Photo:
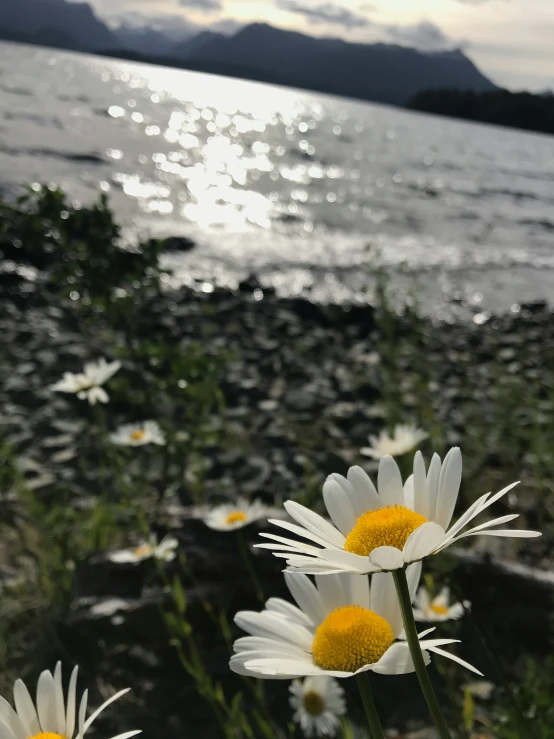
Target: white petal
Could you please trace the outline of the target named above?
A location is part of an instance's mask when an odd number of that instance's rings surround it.
[[[281,614],[301,625],[310,628],[313,624],[311,619],[299,608],[279,598],[271,598],[266,602],[265,606],[268,611],[273,611]]]
[[[299,677],[313,675],[326,674],[336,676],[348,675],[349,673],[325,671],[320,668],[311,661],[311,657],[307,657],[305,661],[285,659],[259,659],[245,662],[245,666],[250,669],[254,670],[262,675],[269,675],[279,679],[290,679],[290,675]]]
[[[373,550],[370,554],[368,558],[370,564],[374,569],[374,571],[391,571],[403,568],[404,566],[404,559],[401,551],[395,547],[387,546],[381,546]]]
[[[277,640],[281,640],[286,643],[290,643],[304,649],[309,649],[313,641],[313,634],[307,629],[273,612],[264,611],[260,613],[244,611],[237,613],[234,618],[235,623],[246,632],[254,636],[259,636]]]
[[[17,680],[14,686],[14,701],[17,712],[26,732],[27,736],[32,737],[41,732],[41,728],[33,701],[26,686],[22,680]]]
[[[370,609],[383,618],[390,624],[395,639],[402,629],[402,616],[394,582],[393,577],[390,573],[379,573],[372,576],[371,585],[371,604]]]
[[[415,510],[414,503],[414,482],[413,475],[410,475],[405,482],[403,488],[404,506],[411,510]]]
[[[291,517],[311,532],[324,539],[333,546],[340,548],[344,547],[345,538],[337,529],[330,524],[322,517],[297,503],[293,501],[285,501],[284,506]]]
[[[474,502],[470,507],[447,532],[447,536],[446,541],[449,541],[454,536],[468,523],[479,514],[491,493],[487,493]]]
[[[78,727],[79,731],[78,736],[79,739],[83,739],[84,735],[84,727],[85,721],[86,711],[88,700],[88,689],[84,691],[82,696],[79,708],[78,719]]]
[[[369,610],[371,608],[370,603],[370,594],[369,579],[367,575],[346,575],[342,575],[346,598],[346,602],[350,604],[357,605]]]
[[[262,674],[256,671],[246,668],[245,662],[249,660],[247,652],[243,654],[235,655],[231,657],[229,664],[230,669],[237,674],[260,679],[276,679],[274,675],[268,674]],[[299,676],[297,672],[294,672],[288,675],[280,675],[279,679],[292,679]]]
[[[369,558],[342,550],[330,549],[320,550],[318,554],[318,559],[339,566],[341,571],[350,572],[350,574],[363,574],[375,571],[377,568],[370,562]]]
[[[417,451],[414,457],[413,476],[414,506],[414,510],[429,519],[430,517],[429,503],[427,487],[425,463],[421,452]]]
[[[346,598],[342,578],[345,576],[337,575],[316,575],[315,579],[318,592],[326,615],[340,607],[348,604]]]
[[[420,582],[422,570],[422,566],[421,561],[415,563],[410,565],[406,569],[406,574],[410,596],[412,602]]]
[[[66,728],[66,720],[63,689],[62,682],[62,668],[61,663],[59,660],[55,667],[54,676],[54,686],[55,708],[57,727],[56,733],[57,733],[63,736]]]
[[[356,512],[359,517],[367,511],[382,507],[383,504],[372,481],[364,470],[358,466],[353,466],[348,470],[347,477],[349,483],[350,483],[355,494],[355,500],[352,501]]]
[[[509,529],[500,530],[496,529],[481,531],[471,534],[467,534],[470,536],[495,536],[507,538],[533,538],[541,536],[541,532],[538,532],[529,530]],[[456,541],[467,535],[464,534],[452,541]]]
[[[5,726],[7,731],[9,730],[15,739],[26,739],[27,735],[25,728],[20,718],[16,712],[6,700],[0,696],[0,728],[2,728],[2,734],[5,730],[1,727]]]
[[[392,457],[387,455],[381,458],[379,465],[378,476],[378,485],[379,495],[383,506],[404,505],[402,480],[400,471],[396,463]]]
[[[508,493],[511,490],[519,484],[519,481],[517,481],[504,488],[500,491],[489,498],[489,500],[481,507],[480,512],[484,510]]]
[[[462,456],[459,447],[454,447],[447,454],[442,465],[439,481],[439,487],[435,519],[434,520],[445,530],[449,527],[458,496],[462,474]]]
[[[326,508],[332,521],[342,534],[346,536],[354,527],[356,523],[357,517],[351,502],[350,498],[341,486],[337,482],[332,479],[327,479],[323,487],[323,497]]]
[[[105,708],[130,691],[130,688],[127,688],[120,691],[107,700],[95,711],[89,717],[86,721],[84,725],[84,732],[86,732],[96,718],[103,712]]]
[[[422,559],[430,555],[441,545],[445,538],[445,531],[437,524],[431,521],[423,524],[410,534],[403,549],[403,558],[406,563],[414,562]]]
[[[447,658],[459,664],[469,670],[483,677],[483,673],[473,666],[455,655],[436,647],[429,648],[429,652],[430,651],[437,654]]]
[[[493,519],[485,522],[466,531],[461,535],[456,538],[458,539],[464,538],[466,536],[472,535],[485,529],[489,529],[507,522],[514,520],[519,517],[519,514],[507,514],[509,515],[502,516],[496,519]]]
[[[320,551],[320,549],[310,544],[306,544],[305,542],[287,538],[279,535],[263,532],[259,536],[293,547],[295,549],[316,554]],[[313,539],[315,537],[308,532],[300,528],[302,527],[295,527],[306,534],[298,534],[302,536],[307,535],[307,538]],[[324,542],[323,542],[324,547],[330,546]],[[261,545],[254,545],[257,547],[261,547]],[[268,548],[266,544],[264,548]]]
[[[134,736],[139,734],[142,733],[142,730],[134,730],[126,732],[118,735],[110,739],[129,739]]]
[[[66,714],[66,726],[65,735],[68,739],[72,739],[74,733],[75,727],[76,703],[76,690],[78,671],[78,667],[75,665],[70,678],[68,692]]]
[[[57,726],[55,708],[55,697],[54,680],[52,674],[48,671],[43,671],[39,677],[37,685],[37,697],[36,701],[37,711],[43,733],[57,733]]]
[[[396,642],[390,647],[376,664],[372,666],[372,671],[380,674],[391,675],[406,674],[411,673],[415,670],[408,645],[403,642]],[[430,663],[427,655],[426,664]],[[424,660],[426,655],[424,651]]]
[[[429,514],[425,517],[434,522],[436,513],[440,478],[441,466],[441,460],[438,454],[434,454],[429,467],[427,478],[427,493]]]
[[[287,587],[292,596],[300,608],[310,619],[314,625],[319,625],[325,618],[326,612],[322,598],[317,589],[307,576],[289,572],[285,572],[284,576]]]
[[[257,637],[249,636],[239,638],[234,642],[233,647],[236,653],[239,653],[247,651],[252,652],[270,652],[273,654],[280,652],[282,657],[290,657],[303,659],[307,651],[288,643],[284,643],[277,640],[268,639],[263,637]]]

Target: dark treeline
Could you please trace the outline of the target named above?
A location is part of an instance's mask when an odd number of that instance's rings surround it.
[[[511,92],[506,90],[478,93],[471,91],[443,90],[431,90],[417,94],[409,104],[409,108],[431,113],[551,134],[554,134],[554,95],[550,94],[541,95],[524,92]]]

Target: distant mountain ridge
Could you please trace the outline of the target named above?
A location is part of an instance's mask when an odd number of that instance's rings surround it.
[[[498,89],[460,50],[427,53],[406,47],[379,43],[370,45],[349,43],[340,39],[311,37],[300,33],[281,30],[265,24],[253,24],[244,28],[233,36],[205,43],[191,55],[189,59],[249,68],[261,72],[266,72],[295,86],[365,99],[404,105],[423,89],[465,89],[482,92]]]
[[[65,0],[0,0],[0,36],[9,40],[16,38],[27,39],[32,43],[40,43],[43,38],[45,46],[58,36],[64,39],[63,48],[70,48],[81,51],[106,51],[118,48],[121,44],[117,36],[101,21],[97,18],[92,9],[87,3],[69,2]]]
[[[350,43],[338,38],[318,38],[256,22],[229,36],[206,29],[178,43],[158,31],[146,28],[123,26],[117,31],[110,30],[95,14],[87,3],[58,0],[0,0],[0,38],[75,50],[101,53],[113,56],[280,84],[334,94],[405,106],[416,95],[426,90],[448,89],[486,92],[498,89],[460,50],[428,53],[397,45]]]

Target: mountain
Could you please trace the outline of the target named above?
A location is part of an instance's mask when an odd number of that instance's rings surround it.
[[[0,38],[16,39],[40,44],[60,46],[77,50],[98,51],[112,50],[121,47],[121,43],[105,24],[98,19],[89,5],[85,3],[69,2],[65,0],[0,0]]]
[[[168,36],[162,32],[145,27],[121,25],[115,32],[123,47],[142,54],[150,56],[167,56],[171,54],[174,46],[174,41]]]
[[[227,38],[224,34],[210,31],[204,31],[174,46],[171,52],[171,56],[176,59],[181,59],[200,58],[204,49],[212,45],[217,46],[226,42]]]
[[[256,79],[266,74],[286,84],[336,94],[403,105],[423,90],[447,88],[483,92],[497,89],[460,50],[429,53],[406,47],[379,43],[372,45],[348,43],[340,39],[311,37],[300,33],[282,30],[265,24],[251,24],[230,37],[212,39],[193,51],[187,58],[196,65],[201,62],[251,70]]]
[[[318,38],[256,22],[229,36],[209,29],[189,37],[186,26],[182,31],[184,38],[178,43],[157,28],[123,26],[114,33],[96,17],[88,4],[63,0],[0,0],[0,38],[103,53],[112,56],[279,84],[396,105],[406,105],[422,91],[447,89],[480,93],[498,90],[460,50],[430,53],[398,45],[349,43],[338,38]]]

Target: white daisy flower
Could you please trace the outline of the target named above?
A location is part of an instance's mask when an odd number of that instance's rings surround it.
[[[85,363],[83,372],[76,374],[68,372],[64,373],[63,378],[51,386],[51,390],[59,392],[71,393],[76,394],[79,399],[83,400],[87,399],[90,405],[96,404],[96,402],[107,403],[110,397],[101,386],[109,379],[120,369],[121,365],[120,361],[108,362],[102,358],[95,362]]]
[[[234,504],[224,504],[202,512],[200,516],[206,525],[213,530],[222,531],[230,531],[242,528],[256,521],[263,519],[267,520],[269,516],[274,514],[274,509],[264,505],[261,501],[248,502],[246,499],[240,498]]]
[[[301,728],[305,736],[329,737],[335,735],[340,725],[339,716],[346,714],[346,705],[343,689],[335,679],[324,675],[306,677],[303,681],[297,680],[293,681],[289,689],[291,694],[290,704],[294,711],[293,719]]]
[[[27,688],[21,679],[14,683],[14,697],[15,711],[6,699],[0,698],[0,734],[3,739],[74,739],[84,739],[85,734],[95,720],[106,707],[131,690],[125,689],[117,693],[106,701],[85,720],[88,696],[88,689],[83,692],[78,711],[76,703],[77,666],[73,670],[70,679],[66,703],[64,697],[61,663],[58,662],[53,674],[49,671],[42,672],[38,681],[35,705]],[[119,734],[115,739],[127,739],[141,733],[140,729]]]
[[[284,502],[285,509],[297,523],[275,520],[270,522],[295,534],[310,543],[264,533],[273,543],[255,545],[272,550],[275,556],[285,558],[290,569],[308,574],[319,574],[345,572],[363,574],[400,569],[408,564],[436,554],[462,538],[478,535],[523,538],[539,536],[539,532],[524,530],[494,528],[518,517],[516,513],[502,516],[464,531],[468,523],[512,489],[518,483],[513,483],[494,495],[488,493],[480,498],[449,528],[458,495],[462,470],[462,460],[459,448],[452,448],[443,461],[435,453],[427,472],[421,452],[417,452],[414,459],[414,472],[403,486],[399,468],[390,456],[383,456],[378,467],[378,491],[368,476],[360,467],[351,467],[346,478],[336,474],[329,475],[323,487],[323,498],[333,525],[317,514],[293,501]]]
[[[403,639],[403,620],[393,578],[389,572],[373,575],[370,589],[369,577],[349,574],[316,576],[315,586],[307,576],[285,572],[286,583],[298,607],[278,598],[270,598],[263,612],[238,612],[234,622],[251,635],[237,640],[234,644],[235,653],[230,660],[230,667],[235,673],[262,678],[285,679],[323,675],[344,679],[365,671],[393,675],[413,672],[414,668],[408,644]],[[443,655],[479,674],[478,670],[457,657],[439,648],[457,641],[452,639],[424,639],[435,627],[418,635],[426,664],[430,662],[429,651]],[[421,567],[417,564],[408,568],[407,575],[411,598],[417,588]]]
[[[386,430],[382,430],[378,437],[373,435],[369,437],[370,446],[361,448],[360,451],[362,455],[368,456],[378,460],[385,456],[389,455],[393,457],[403,455],[418,446],[420,442],[427,438],[428,434],[414,425],[408,424],[399,424],[394,427],[392,437]]]
[[[450,593],[447,587],[443,588],[437,597],[432,600],[426,587],[421,587],[418,591],[414,600],[414,608],[413,612],[416,620],[424,622],[441,622],[460,619],[470,607],[470,601],[466,601],[450,604]]]
[[[165,436],[158,423],[152,420],[142,422],[126,424],[122,425],[114,432],[109,436],[113,444],[124,446],[141,446],[149,444],[164,445],[166,444]]]
[[[137,563],[150,558],[154,558],[166,562],[170,562],[175,558],[178,545],[178,540],[170,536],[165,536],[159,544],[156,536],[152,535],[149,541],[143,541],[137,548],[118,550],[107,555],[108,559],[115,563]]]

